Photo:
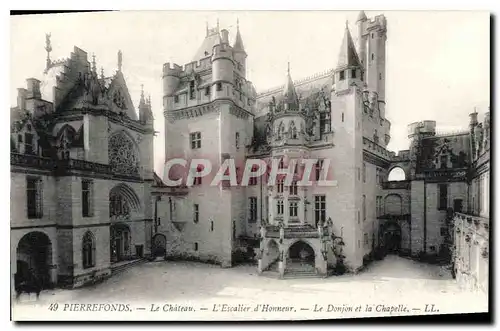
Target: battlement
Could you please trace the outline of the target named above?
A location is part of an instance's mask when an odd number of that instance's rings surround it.
[[[416,135],[434,136],[436,133],[436,121],[428,120],[423,120],[425,121],[415,122],[408,125],[408,137],[411,138]]]
[[[384,31],[386,28],[387,22],[385,17],[383,14],[375,16],[373,19],[372,19],[367,22],[367,30],[372,30],[378,28],[382,28]]]
[[[309,83],[315,80],[323,78],[333,74],[334,69],[329,69],[324,71],[296,80],[293,82],[295,86],[296,87]],[[257,99],[262,98],[280,91],[284,88],[284,85],[279,85],[281,86],[271,88],[257,93]]]
[[[163,76],[171,75],[169,76],[175,76],[179,77],[192,71],[201,71],[207,69],[211,67],[211,60],[210,56],[202,59],[198,61],[194,61],[181,66],[177,64],[172,64],[168,62],[163,65]]]

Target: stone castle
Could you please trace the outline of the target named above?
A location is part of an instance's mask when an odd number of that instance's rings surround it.
[[[347,24],[334,68],[298,81],[293,81],[290,65],[282,87],[259,93],[246,77],[248,56],[238,27],[234,42],[230,42],[228,30],[218,28],[207,29],[203,41],[191,62],[183,66],[167,63],[163,67],[163,102],[165,121],[165,159],[210,159],[215,168],[229,158],[242,165],[247,159],[276,160],[281,168],[295,175],[290,185],[280,180],[269,186],[265,176],[251,181],[248,186],[211,186],[202,178],[189,187],[169,187],[153,170],[153,119],[150,101],[142,95],[137,111],[131,101],[121,69],[122,55],[118,53],[118,69],[110,78],[98,74],[94,58],[90,63],[86,52],[76,47],[70,58],[60,61],[50,60],[50,36],[47,36],[47,65],[44,82],[29,78],[27,89],[19,89],[18,106],[11,109],[11,259],[13,277],[27,277],[33,273],[44,279],[46,286],[55,284],[77,286],[106,277],[127,265],[154,256],[212,262],[227,268],[246,261],[256,263],[259,272],[281,277],[307,275],[326,276],[347,271],[358,272],[371,260],[392,253],[415,257],[440,258],[455,262],[453,270],[460,275],[473,267],[487,273],[487,258],[480,258],[488,246],[490,121],[488,112],[480,124],[477,112],[472,113],[468,130],[449,134],[437,132],[434,120],[409,124],[410,148],[397,154],[388,150],[391,124],[386,117],[385,104],[387,22],[383,14],[369,19],[361,11],[356,22],[358,33],[356,46]],[[328,174],[335,182],[329,186],[297,186],[302,165],[293,165],[298,159],[317,159],[312,176],[317,180]],[[388,175],[396,169],[405,173],[405,180],[391,181]],[[453,218],[464,220],[463,230],[453,228]],[[477,221],[478,225],[467,228],[468,217]],[[480,284],[478,276],[469,282]]]

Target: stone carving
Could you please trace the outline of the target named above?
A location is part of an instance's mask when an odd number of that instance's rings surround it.
[[[115,91],[113,95],[113,101],[116,106],[121,109],[126,109],[125,99],[120,89],[116,91]]]
[[[139,175],[139,161],[137,153],[135,146],[131,139],[124,134],[120,133],[112,136],[109,140],[108,153],[109,159],[109,163],[114,173],[126,174],[131,175]]]

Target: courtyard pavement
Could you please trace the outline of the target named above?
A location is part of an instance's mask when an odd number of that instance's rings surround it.
[[[479,312],[488,311],[487,295],[480,293],[473,293],[460,289],[447,270],[439,266],[425,264],[395,256],[388,256],[383,260],[374,262],[359,274],[325,278],[288,279],[282,280],[257,275],[256,266],[240,266],[224,270],[218,266],[193,262],[150,262],[133,267],[97,285],[73,290],[54,290],[42,292],[39,300],[23,295],[21,302],[13,306],[13,320],[220,320],[242,319],[249,320],[331,319],[336,318]],[[111,307],[105,303],[115,303]]]

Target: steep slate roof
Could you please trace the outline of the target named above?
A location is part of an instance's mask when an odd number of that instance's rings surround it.
[[[220,35],[218,29],[212,29],[212,30],[208,32],[200,47],[199,47],[192,60],[193,61],[198,61],[201,59],[211,55],[213,47],[219,43],[220,41]]]
[[[344,35],[340,50],[338,59],[337,68],[340,68],[354,66],[360,66],[360,61],[349,29],[346,22],[346,26]]]
[[[240,32],[239,27],[238,25],[237,32],[234,45],[233,46],[234,51],[245,52],[245,51],[241,35]]]

